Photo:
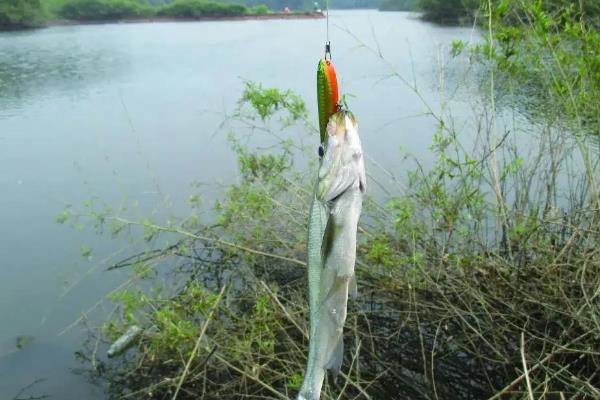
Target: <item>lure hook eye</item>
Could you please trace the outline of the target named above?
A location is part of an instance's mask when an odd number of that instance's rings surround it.
[[[331,60],[331,46],[330,41],[327,41],[325,44],[325,60]]]

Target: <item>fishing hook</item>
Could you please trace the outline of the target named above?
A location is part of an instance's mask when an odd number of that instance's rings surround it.
[[[327,41],[325,44],[325,57],[323,57],[327,60],[331,60],[331,46],[330,41]]]

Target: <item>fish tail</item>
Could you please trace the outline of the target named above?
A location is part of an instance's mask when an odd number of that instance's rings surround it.
[[[345,324],[347,313],[347,303],[351,278],[348,276],[338,276],[336,271],[332,271],[335,275],[334,281],[328,298],[325,302],[330,318],[330,322],[327,334],[330,339],[328,346],[330,352],[329,359],[325,366],[335,377],[339,373],[343,359],[343,329]]]
[[[340,371],[343,360],[343,347],[344,349],[343,338],[341,334],[337,339],[337,343],[333,344],[333,349],[329,360],[325,366],[325,368],[329,370],[332,374],[335,382]]]

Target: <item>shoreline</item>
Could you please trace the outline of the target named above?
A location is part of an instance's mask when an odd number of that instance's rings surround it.
[[[262,15],[221,16],[201,17],[197,18],[185,17],[150,17],[127,19],[105,20],[88,20],[84,21],[63,19],[50,20],[46,22],[45,27],[62,26],[87,25],[116,24],[150,23],[171,22],[200,22],[223,21],[269,20],[286,20],[309,19],[320,19],[326,17],[321,13],[306,12],[308,13],[278,13]]]

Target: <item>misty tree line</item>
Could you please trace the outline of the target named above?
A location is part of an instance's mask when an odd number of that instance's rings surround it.
[[[2,0],[0,3],[0,30],[5,29],[15,29],[32,27],[41,25],[43,23],[44,17],[40,0]]]
[[[68,4],[81,8],[97,9],[101,11],[105,8],[109,8],[113,11],[136,11],[161,6],[173,2],[173,0],[0,0],[0,30],[8,30],[32,28],[43,26],[48,19],[55,19],[68,18],[61,14],[61,10]],[[296,11],[325,7],[325,0],[209,0],[214,3],[238,3],[250,7],[265,5],[271,10],[278,11],[287,8]],[[341,8],[377,8],[380,0],[329,0],[330,7]],[[99,6],[94,3],[108,3]],[[97,19],[102,19],[102,15]]]
[[[75,3],[110,2],[115,3],[113,9],[135,9],[140,7],[161,6],[174,0],[0,0],[0,30],[21,29],[42,26],[47,19],[66,18],[56,12],[67,3]],[[487,0],[329,0],[330,8],[379,8],[383,10],[421,11],[425,19],[439,22],[452,23],[471,21],[481,7],[487,5]],[[240,3],[249,7],[254,7],[262,4],[275,11],[281,10],[287,7],[292,10],[309,10],[315,8],[324,8],[326,0],[210,0],[219,3]],[[580,8],[581,13],[593,21],[598,21],[600,14],[600,0],[540,0],[541,6],[544,10],[552,15],[570,7]],[[492,0],[493,6],[503,3],[517,9],[524,0]]]
[[[463,21],[468,22],[472,22],[475,15],[483,8],[488,7],[488,0],[381,0],[380,9],[388,11],[419,11],[423,12],[423,18],[433,21],[448,23],[455,23]],[[556,15],[566,9],[573,8],[577,10],[587,18],[593,20],[597,19],[600,14],[600,0],[537,0],[540,4],[541,8],[550,15]],[[514,10],[517,10],[533,0],[491,0],[492,7],[496,7],[502,4]]]

